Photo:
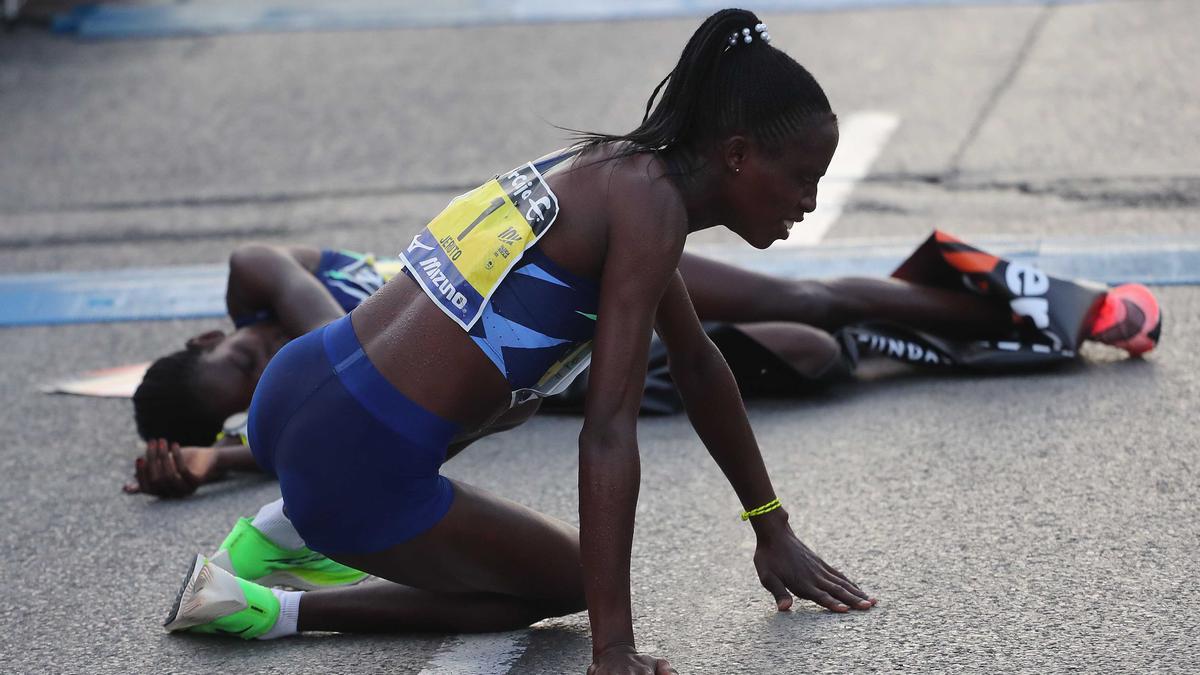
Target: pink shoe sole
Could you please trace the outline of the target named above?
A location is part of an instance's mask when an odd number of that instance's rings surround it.
[[[1091,334],[1092,339],[1126,350],[1130,355],[1137,356],[1150,351],[1157,346],[1161,332],[1162,314],[1155,296],[1145,286],[1138,284],[1125,284],[1110,289],[1092,327]]]

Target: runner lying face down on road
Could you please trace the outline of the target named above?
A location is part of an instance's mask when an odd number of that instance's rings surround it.
[[[135,395],[135,416],[141,436],[148,438],[146,455],[135,461],[135,481],[125,491],[180,497],[232,470],[258,471],[238,423],[223,430],[223,423],[246,407],[269,360],[290,339],[343,316],[385,283],[372,257],[346,251],[318,250],[309,246],[240,245],[231,256],[226,299],[236,329],[230,334],[212,330],[189,339],[186,349],[155,361]],[[789,393],[816,387],[839,372],[840,344],[827,332],[866,318],[891,320],[952,335],[982,336],[1013,325],[1008,312],[974,296],[885,279],[785,280],[684,252],[678,267],[701,321],[739,323],[736,327],[709,324],[706,329],[732,368],[744,397],[766,392]],[[642,412],[675,411],[678,397],[667,375],[647,378]],[[488,433],[510,428],[527,419],[540,403],[536,398],[489,426]],[[551,409],[578,408],[582,395],[550,397]],[[653,352],[664,351],[656,340]]]
[[[930,349],[941,353],[938,365],[972,367],[983,357],[1005,356],[1000,369],[1047,367],[1061,361],[1032,353],[1016,354],[998,349],[995,344],[1010,344],[1026,331],[1010,302],[974,292],[933,287],[894,279],[844,278],[823,281],[781,279],[684,252],[677,267],[704,328],[730,366],[743,398],[813,393],[853,371],[860,352],[870,353],[872,344],[884,346],[893,358],[903,344],[905,361],[930,364]],[[251,244],[238,247],[231,256],[226,300],[237,329],[230,335],[215,330],[189,339],[187,349],[157,360],[134,397],[139,433],[148,438],[146,454],[135,462],[135,480],[125,490],[179,498],[233,470],[258,471],[241,428],[245,416],[228,419],[245,408],[266,364],[299,326],[322,325],[339,317],[381,287],[388,268],[361,254],[304,247]],[[1155,345],[1160,315],[1154,297],[1143,287],[1129,283],[1101,294],[1084,288],[1079,309],[1087,328],[1080,335],[1140,353]],[[661,341],[653,340],[641,406],[642,414],[676,413],[682,409]],[[564,392],[541,401],[541,410],[581,413],[589,379],[584,372]],[[522,423],[539,403],[534,399],[485,430],[490,434]],[[966,245],[936,232],[939,245],[959,250]],[[450,447],[451,456],[467,438],[459,438]],[[1101,298],[1097,312],[1088,306],[1093,298]],[[1074,349],[1077,341],[1066,335],[1067,348]],[[980,348],[983,339],[993,340],[991,348]]]
[[[342,564],[393,582],[409,593],[412,626],[424,625],[422,610],[434,606],[448,630],[504,630],[588,609],[593,645],[591,673],[672,672],[668,661],[636,652],[629,586],[629,563],[640,472],[636,429],[652,331],[656,329],[670,354],[672,377],[698,434],[736,492],[759,541],[754,558],[759,577],[784,610],[794,593],[832,610],[869,609],[875,601],[795,538],[769,478],[729,368],[700,325],[677,268],[687,233],[722,224],[756,247],[769,247],[816,206],[816,186],[837,147],[837,121],[821,88],[802,66],[768,44],[765,28],[750,11],[724,10],[707,19],[693,35],[641,126],[624,136],[590,135],[577,147],[519,167],[456,199],[407,245],[402,255],[407,269],[344,317],[287,343],[269,362],[253,394],[246,430],[257,463],[278,478],[288,518],[309,547]],[[579,446],[579,529],[438,473],[450,443],[462,432],[486,429],[517,405],[560,389],[588,363],[592,368]],[[320,616],[320,602],[279,603],[271,590],[234,578],[198,557],[167,623],[170,629],[223,630],[245,612],[257,615],[259,597],[296,622],[243,631],[245,637],[279,634],[303,627],[339,630],[340,612]]]

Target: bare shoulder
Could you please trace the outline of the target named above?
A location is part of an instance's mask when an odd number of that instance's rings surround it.
[[[576,165],[589,174],[587,178],[596,191],[597,205],[608,218],[610,242],[627,237],[639,240],[642,246],[658,251],[681,248],[687,233],[687,214],[681,193],[667,174],[667,168],[660,158],[648,152],[625,157],[614,157],[612,148],[600,147],[576,159]]]
[[[550,175],[549,182],[560,200],[559,224],[545,238],[540,245],[547,255],[569,270],[585,278],[598,279],[611,249],[623,250],[625,257],[647,255],[636,264],[645,265],[657,260],[672,261],[682,249],[687,231],[687,218],[682,196],[666,173],[666,168],[661,160],[648,153],[616,158],[612,146],[599,146],[576,157],[567,170]]]

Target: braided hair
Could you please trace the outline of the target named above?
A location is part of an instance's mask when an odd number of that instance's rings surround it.
[[[623,135],[584,133],[576,135],[585,149],[607,143],[619,143],[618,157],[644,152],[671,154],[686,162],[688,155],[708,144],[735,134],[746,134],[762,144],[767,153],[780,153],[782,142],[799,132],[835,121],[828,99],[811,73],[784,52],[770,45],[763,26],[754,13],[739,9],[724,9],[706,19],[687,42],[674,69],[659,84],[648,99],[642,125]]]

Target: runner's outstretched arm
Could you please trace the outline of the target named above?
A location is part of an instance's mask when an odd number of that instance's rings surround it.
[[[658,310],[658,330],[669,351],[671,375],[678,387],[691,423],[734,489],[746,511],[777,502],[777,498],[749,424],[734,378],[722,356],[704,332],[691,305],[682,278],[676,273],[667,289]],[[752,516],[750,520],[759,541],[754,559],[761,583],[774,595],[779,611],[790,609],[792,602],[790,592],[837,612],[869,609],[876,602],[839,572],[828,565],[797,538],[790,528],[784,508],[776,508],[762,515]]]
[[[606,242],[584,424],[579,437],[579,535],[584,588],[592,631],[593,663],[588,673],[668,672],[668,661],[637,653],[634,639],[630,587],[630,560],[640,476],[637,424],[656,309],[682,250],[686,234],[686,214],[677,191],[665,180],[647,185],[638,170],[616,170],[609,185],[611,218]]]

